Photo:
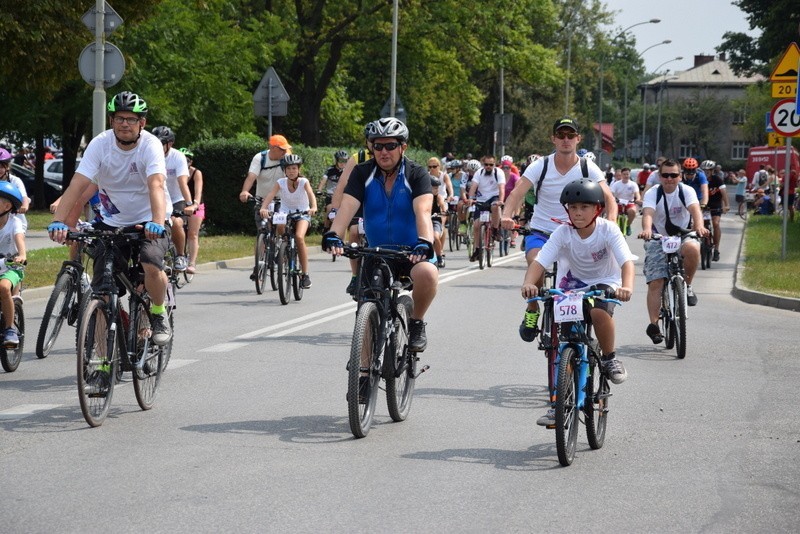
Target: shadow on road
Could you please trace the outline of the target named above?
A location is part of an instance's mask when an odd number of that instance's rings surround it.
[[[347,418],[328,416],[292,416],[277,420],[258,420],[231,422],[203,425],[194,425],[180,428],[185,431],[203,433],[240,434],[273,435],[284,442],[297,443],[335,443],[354,439],[349,431]]]
[[[440,398],[447,398],[465,402],[484,403],[494,406],[506,408],[531,409],[545,408],[549,405],[547,387],[530,385],[500,385],[491,387],[487,389],[455,389],[433,388],[415,388],[415,397]]]
[[[555,442],[532,446],[527,449],[518,451],[486,448],[462,449],[446,449],[439,451],[424,451],[402,455],[403,458],[421,460],[431,460],[486,465],[491,465],[498,469],[517,471],[539,471],[559,467],[556,451]]]

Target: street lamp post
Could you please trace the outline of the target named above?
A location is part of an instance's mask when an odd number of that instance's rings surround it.
[[[669,80],[677,79],[677,77],[673,77],[667,78],[667,74],[669,73],[669,68],[664,74],[664,76],[660,84],[660,87],[658,95],[659,98],[658,105],[657,132],[656,139],[656,154],[660,153],[660,143],[661,121],[663,96],[663,92],[666,84]]]
[[[647,89],[646,84],[643,84],[642,95],[643,106],[642,117],[642,135],[640,143],[640,152],[641,164],[645,163],[645,157],[646,121],[646,101]],[[675,58],[664,62],[655,68],[653,72],[658,72],[658,69],[667,64],[675,61],[679,61],[683,59],[682,55]]]
[[[599,157],[602,146],[602,115],[603,93],[603,58],[601,57],[599,73],[600,73],[600,79],[598,109],[598,122],[599,134],[596,138],[595,145],[595,150]],[[637,26],[648,24],[655,24],[660,22],[660,19],[654,18],[649,20],[640,22],[627,27],[617,34],[610,42],[611,45],[620,37],[624,35],[627,31]]]
[[[624,93],[624,108],[623,139],[623,160],[627,163],[628,155],[627,141],[628,111],[628,77],[625,78]],[[663,45],[670,44],[672,41],[668,39],[650,46],[645,49],[637,55],[637,59],[640,59],[645,52],[655,47]]]

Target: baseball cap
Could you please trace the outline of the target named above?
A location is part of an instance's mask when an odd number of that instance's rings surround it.
[[[557,130],[563,128],[567,128],[571,129],[577,133],[579,132],[579,127],[577,122],[573,118],[565,116],[559,119],[554,123],[553,128],[553,134],[555,134]]]
[[[292,147],[288,142],[284,136],[280,135],[274,135],[269,138],[269,146],[276,146],[285,150],[291,149]]]

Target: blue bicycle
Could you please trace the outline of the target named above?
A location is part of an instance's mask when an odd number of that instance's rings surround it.
[[[570,466],[574,459],[578,432],[579,414],[583,410],[588,442],[591,448],[596,450],[604,445],[609,408],[610,380],[601,370],[602,352],[598,343],[592,336],[592,325],[588,319],[589,301],[596,298],[617,304],[622,304],[606,291],[591,288],[584,292],[565,292],[559,289],[544,290],[544,295],[529,300],[543,302],[542,325],[542,343],[555,349],[551,358],[548,352],[551,400],[555,413],[555,429],[558,458],[561,466]],[[554,337],[558,339],[557,345],[551,341]]]

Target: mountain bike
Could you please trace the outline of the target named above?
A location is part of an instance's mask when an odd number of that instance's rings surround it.
[[[479,238],[479,244],[480,250],[478,257],[479,269],[484,269],[484,264],[488,267],[492,267],[492,263],[495,240],[495,232],[492,226],[491,219],[491,206],[486,203],[479,203],[478,206],[480,223]]]
[[[424,365],[418,372],[418,355],[408,350],[409,323],[413,308],[413,301],[409,295],[399,293],[411,289],[411,280],[406,277],[395,279],[392,263],[408,261],[409,247],[395,250],[378,247],[347,246],[344,250],[345,257],[361,259],[357,279],[355,296],[358,304],[349,360],[347,365],[348,375],[347,401],[350,430],[356,438],[364,438],[369,431],[375,412],[380,380],[384,379],[389,413],[394,422],[404,421],[409,414],[417,377],[429,367]]]
[[[452,201],[448,204],[448,214],[447,225],[449,248],[450,252],[456,251],[460,250],[461,241],[459,233],[458,208],[458,200]]]
[[[296,222],[309,212],[296,211],[291,213],[274,213],[272,217],[272,226],[285,225],[283,235],[278,237],[279,242],[276,255],[278,288],[280,301],[283,305],[288,304],[292,293],[296,301],[301,301],[304,290],[302,283],[302,272],[298,255],[295,233]]]
[[[18,367],[21,361],[24,347],[25,329],[25,318],[23,306],[23,301],[20,288],[20,294],[12,295],[14,307],[14,319],[13,323],[18,333],[19,343],[17,347],[12,349],[5,348],[0,342],[0,366],[7,372],[14,372]],[[10,261],[6,262],[6,258],[0,256],[0,273],[12,268],[19,270],[24,270],[25,263],[13,263]],[[5,324],[1,309],[0,312],[0,325]]]
[[[713,257],[714,245],[713,226],[711,218],[711,212],[707,209],[703,209],[703,215],[704,225],[708,230],[708,234],[700,238],[700,251],[701,269],[704,270],[712,268],[711,267]]]
[[[93,427],[102,425],[109,411],[115,384],[125,372],[131,372],[136,400],[142,410],[152,409],[168,353],[172,350],[172,339],[165,347],[157,346],[152,341],[150,299],[144,287],[144,275],[140,265],[132,259],[138,257],[138,250],[144,238],[141,230],[121,228],[113,231],[93,230],[78,233],[68,232],[68,239],[79,241],[92,240],[95,253],[95,261],[102,265],[102,275],[91,286],[92,292],[79,323],[77,354],[77,381],[79,402],[86,422]],[[173,325],[174,298],[168,283],[167,320]],[[121,285],[128,295],[128,312],[124,310],[120,299]],[[130,247],[130,255],[123,251]]]
[[[570,466],[574,460],[581,411],[589,444],[592,449],[599,449],[604,445],[609,410],[610,380],[601,370],[602,352],[597,341],[592,336],[592,326],[590,321],[588,299],[599,299],[620,304],[610,292],[591,287],[588,291],[566,292],[556,289],[543,290],[543,295],[529,300],[543,302],[542,343],[548,347],[549,387],[551,394],[551,405],[555,410],[555,430],[558,459],[562,466]]]
[[[83,260],[68,260],[63,262],[59,272],[52,292],[45,307],[44,313],[38,334],[35,352],[37,357],[41,359],[48,356],[58,336],[65,321],[69,326],[76,326],[81,313],[82,305],[89,296],[91,292],[87,270],[90,257],[83,242],[78,242],[77,247],[77,257]]]
[[[255,263],[253,273],[251,277],[254,281],[257,294],[263,294],[266,286],[267,275],[269,275],[270,283],[273,290],[278,289],[278,283],[275,264],[277,248],[277,238],[270,220],[266,219],[261,219],[259,229],[256,238],[254,255]],[[263,199],[257,195],[248,200],[255,204],[255,212],[258,213]],[[279,208],[279,202],[275,202],[270,205],[270,212],[277,207]]]

